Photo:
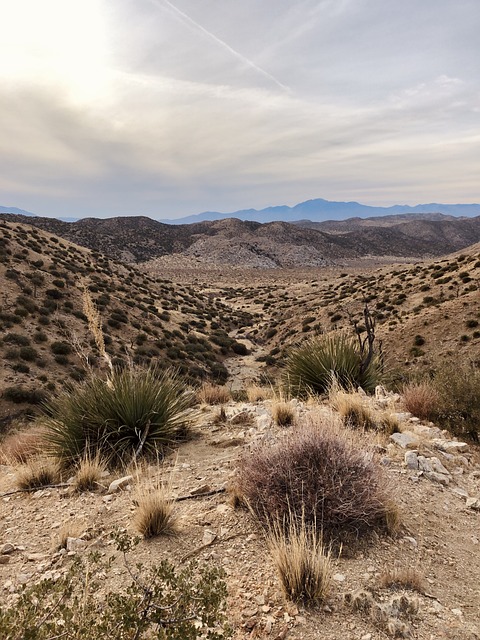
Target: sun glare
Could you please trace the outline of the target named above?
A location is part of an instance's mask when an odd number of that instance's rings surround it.
[[[2,36],[0,40],[0,78],[18,84],[63,85],[66,89],[71,100],[87,101],[98,96],[105,91],[108,72],[107,22],[102,8],[103,3],[97,0],[83,0],[79,2],[66,2],[62,0],[14,0],[0,0],[0,19],[2,26]]]

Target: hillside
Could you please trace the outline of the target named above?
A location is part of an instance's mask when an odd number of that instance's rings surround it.
[[[95,368],[102,366],[102,359],[88,326],[83,299],[86,290],[101,314],[106,351],[117,366],[131,362],[146,365],[154,362],[162,368],[174,367],[191,381],[211,378],[224,381],[228,373],[222,363],[234,342],[226,334],[232,328],[252,323],[248,313],[234,311],[218,299],[203,295],[191,287],[174,285],[171,281],[146,275],[131,265],[115,262],[102,255],[61,240],[56,236],[25,225],[2,221],[0,225],[0,280],[3,284],[0,308],[0,353],[4,363],[0,375],[0,388],[9,392],[0,401],[1,415],[8,416],[23,399],[38,403],[49,393],[69,382],[82,379],[86,374],[85,361]]]
[[[344,263],[350,260],[372,257],[424,258],[443,255],[463,248],[480,240],[480,217],[459,219],[447,217],[433,220],[426,213],[426,219],[418,216],[394,225],[387,225],[382,218],[378,227],[373,219],[361,224],[354,220],[346,222],[344,226],[330,227],[328,231],[280,222],[263,224],[230,219],[187,225],[166,225],[144,217],[134,217],[103,219],[85,219],[70,223],[48,218],[26,218],[6,214],[0,217],[4,220],[32,225],[123,262],[137,263],[160,258],[159,265],[169,266],[177,262],[181,266],[186,261],[192,264],[240,266],[250,268],[280,268],[313,267]]]

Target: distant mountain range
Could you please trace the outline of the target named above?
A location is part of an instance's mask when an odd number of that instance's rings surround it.
[[[300,220],[309,220],[313,222],[322,222],[328,220],[341,220],[358,217],[367,218],[400,214],[413,214],[438,213],[458,217],[471,217],[480,215],[480,204],[441,204],[435,203],[412,206],[404,205],[396,205],[389,207],[378,207],[365,205],[355,202],[338,202],[330,201],[319,198],[303,202],[291,207],[285,205],[281,206],[268,207],[260,210],[252,209],[241,210],[228,213],[212,212],[206,212],[177,219],[159,220],[168,224],[187,224],[233,218],[264,223],[276,221],[291,222],[296,222]]]
[[[0,206],[0,213],[10,213],[19,215],[30,216],[35,216],[35,214],[18,208],[16,207],[10,207]]]
[[[379,207],[366,205],[356,202],[336,202],[319,198],[302,202],[292,207],[284,205],[269,207],[259,210],[253,208],[224,213],[210,211],[175,219],[161,219],[154,216],[155,220],[167,224],[189,224],[235,218],[244,221],[251,221],[265,223],[278,221],[283,222],[294,222],[305,221],[318,222],[346,220],[352,218],[373,218],[406,214],[430,214],[429,220],[441,219],[432,215],[439,214],[456,217],[472,217],[480,215],[480,204],[442,204],[438,203],[420,204],[415,206],[403,205],[396,205],[389,207]],[[10,213],[28,216],[36,216],[36,214],[13,207],[0,206],[0,213]],[[66,217],[62,216],[56,218],[66,222],[73,222],[85,218]]]

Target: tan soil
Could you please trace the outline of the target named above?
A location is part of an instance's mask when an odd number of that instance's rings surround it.
[[[463,458],[449,461],[452,478],[451,486],[443,487],[405,469],[402,449],[390,444],[386,453],[377,454],[387,463],[386,472],[396,485],[396,498],[401,508],[403,525],[398,538],[379,538],[350,557],[346,555],[336,560],[331,595],[325,607],[311,612],[285,601],[271,560],[266,550],[264,535],[246,511],[234,509],[227,494],[222,493],[204,498],[200,497],[177,503],[175,508],[181,524],[179,535],[142,542],[133,555],[132,560],[151,563],[166,557],[178,563],[187,555],[225,567],[229,592],[229,618],[234,625],[236,638],[269,638],[345,640],[376,639],[389,637],[369,619],[351,611],[343,602],[343,594],[360,588],[370,589],[378,600],[386,601],[394,592],[380,588],[379,577],[388,567],[416,567],[426,580],[426,592],[419,595],[419,611],[411,621],[412,637],[421,640],[480,638],[480,514],[466,507],[464,497],[455,493],[458,487],[475,496],[480,494],[480,455],[473,447]],[[0,594],[3,602],[8,601],[20,581],[35,581],[52,567],[59,568],[70,563],[70,558],[55,554],[52,545],[61,525],[68,521],[81,521],[89,546],[110,554],[113,549],[109,534],[116,527],[131,528],[134,492],[123,491],[107,498],[102,492],[73,495],[66,489],[45,489],[32,494],[18,493],[0,499],[1,545],[10,542],[17,547],[8,564],[0,565]],[[182,445],[162,466],[144,469],[134,483],[159,477],[170,478],[174,496],[183,496],[198,488],[220,489],[228,482],[240,453],[253,441],[280,435],[283,431],[272,425],[267,427],[225,424],[214,426],[212,419],[219,409],[206,408],[196,439]],[[229,404],[227,416],[247,410],[257,417],[270,412],[271,401],[255,405]],[[0,469],[0,492],[15,490],[15,468],[3,465]],[[116,588],[128,578],[120,559],[115,565],[109,586]],[[298,405],[302,420],[315,408]],[[213,543],[202,548],[210,533],[216,536]],[[365,446],[372,446],[372,436],[367,436]],[[105,478],[105,487],[115,477]]]

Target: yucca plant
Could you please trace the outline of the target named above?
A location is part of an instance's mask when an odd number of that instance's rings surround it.
[[[372,392],[380,381],[381,375],[381,364],[379,359],[375,354],[367,364],[362,355],[358,339],[354,336],[350,336],[344,333],[334,333],[315,338],[292,350],[287,358],[284,376],[284,383],[290,394],[299,396],[316,395],[326,393],[333,382],[345,390],[360,387],[367,392]]]
[[[130,369],[116,370],[106,379],[94,376],[58,396],[45,406],[47,438],[53,452],[66,467],[86,456],[94,457],[98,454],[112,466],[126,463],[141,456],[160,457],[165,448],[176,440],[185,435],[193,417],[194,394],[185,388],[181,380],[173,374],[159,371],[153,367],[146,369]]]

